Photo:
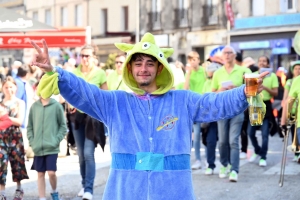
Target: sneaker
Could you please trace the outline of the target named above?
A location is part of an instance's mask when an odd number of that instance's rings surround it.
[[[59,193],[57,192],[53,193],[51,193],[52,200],[60,200],[59,195]]]
[[[267,164],[266,160],[262,159],[260,159],[259,163],[259,167],[260,166],[264,167],[267,166]]]
[[[89,192],[85,192],[82,197],[83,200],[91,200],[93,197],[93,195]]]
[[[6,200],[6,196],[4,195],[0,195],[0,200]]]
[[[298,162],[298,157],[299,156],[295,155],[292,161],[294,162]]]
[[[221,168],[220,166],[219,177],[221,178],[225,178],[227,176],[228,170],[227,171],[228,168],[223,166]]]
[[[15,195],[13,200],[23,200],[24,193],[23,190],[16,189],[18,190],[15,191]]]
[[[250,156],[249,162],[254,162],[257,158],[257,154],[254,153],[251,157]]]
[[[77,195],[78,197],[82,197],[84,193],[84,188],[82,188]]]
[[[194,164],[192,166],[193,171],[194,170],[201,169],[201,161],[200,160],[196,160]]]
[[[240,152],[240,159],[246,159],[247,158],[247,154],[244,152]]]
[[[232,170],[229,176],[229,181],[232,182],[237,182],[238,178],[238,175],[236,171]]]
[[[207,168],[205,172],[205,175],[212,175],[213,173],[213,169],[211,168]]]

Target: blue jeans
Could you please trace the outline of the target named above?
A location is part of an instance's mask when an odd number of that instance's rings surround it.
[[[231,171],[233,170],[237,172],[238,174],[239,170],[239,154],[240,150],[239,145],[239,138],[244,118],[244,113],[242,113],[230,119],[227,119],[218,121],[218,128],[219,144],[220,160],[221,164],[225,167],[229,164],[231,164]]]
[[[195,151],[195,156],[196,160],[200,160],[200,150],[201,134],[201,123],[195,123],[193,126],[194,138],[193,143]]]
[[[218,129],[217,122],[211,122],[209,125],[206,140],[206,154],[208,166],[208,168],[214,169],[216,167],[215,162],[215,151],[217,142],[218,134]]]
[[[297,133],[298,145],[300,145],[300,127],[298,127],[297,130],[296,135]],[[300,120],[299,118],[298,120]]]
[[[96,147],[94,141],[90,140],[85,137],[85,124],[80,124],[78,129],[76,130],[75,131],[74,124],[73,122],[72,124],[73,132],[76,145],[77,149],[77,154],[79,158],[80,172],[82,179],[82,187],[84,188],[84,192],[89,192],[93,195],[93,188],[95,176],[95,171],[96,171],[94,155],[95,147]]]
[[[250,121],[248,124],[248,129],[247,131],[249,135],[252,145],[253,145],[255,154],[259,155],[261,158],[262,159],[266,160],[266,157],[268,149],[269,128],[269,119],[266,119],[266,117],[263,121],[263,125],[259,128],[261,128],[262,140],[262,144],[263,145],[259,146],[255,133],[256,133],[256,128],[255,126],[251,126]]]

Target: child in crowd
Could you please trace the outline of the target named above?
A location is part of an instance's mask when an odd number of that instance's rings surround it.
[[[25,109],[25,103],[21,100],[16,97],[16,93],[17,87],[15,82],[12,77],[8,76],[2,83],[2,91],[4,95],[0,108],[2,115],[6,112],[12,122],[5,125],[1,119],[0,144],[0,200],[6,200],[5,189],[8,161],[10,161],[13,178],[13,182],[17,182],[17,188],[15,193],[14,200],[22,200],[24,195],[23,189],[21,187],[21,180],[28,179],[27,171],[26,170],[24,157],[25,155],[22,136],[22,132],[20,131],[20,127],[22,123],[24,118]]]
[[[57,190],[57,179],[56,174],[57,166],[56,166],[59,150],[60,143],[63,139],[67,132],[66,120],[65,119],[63,107],[55,100],[50,98],[46,99],[41,98],[35,102],[30,109],[27,130],[27,136],[31,147],[35,155],[34,158],[33,164],[31,169],[38,171],[38,184],[39,200],[46,200],[45,191],[45,175],[46,171],[47,171],[52,189],[51,195],[53,200],[59,200],[59,194]]]

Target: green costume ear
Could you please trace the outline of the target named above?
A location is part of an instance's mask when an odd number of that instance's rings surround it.
[[[167,58],[171,56],[173,54],[174,50],[173,48],[161,48],[161,51],[165,54],[163,55]]]
[[[122,51],[127,52],[131,50],[131,49],[135,46],[131,44],[119,43],[115,43],[115,46]]]
[[[54,93],[56,95],[60,93],[59,89],[58,88],[58,73],[55,73],[51,75],[46,74],[44,75],[43,76],[40,81],[37,90],[37,95],[42,97],[44,99],[50,98]]]

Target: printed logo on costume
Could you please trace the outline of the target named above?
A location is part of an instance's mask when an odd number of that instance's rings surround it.
[[[159,128],[158,126],[156,130],[158,131],[162,130],[162,129],[166,131],[171,130],[175,127],[176,122],[178,119],[178,118],[171,115],[169,115],[165,117],[161,122]]]

